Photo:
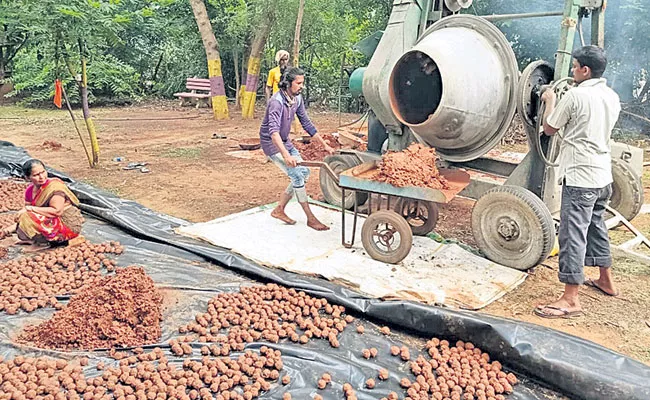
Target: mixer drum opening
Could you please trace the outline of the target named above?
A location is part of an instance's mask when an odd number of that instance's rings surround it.
[[[436,110],[440,103],[442,95],[442,78],[437,64],[426,54],[420,51],[413,51],[405,54],[397,63],[390,81],[390,95],[395,101],[391,103],[394,113],[399,116],[406,123],[410,125],[416,125],[424,123]]]

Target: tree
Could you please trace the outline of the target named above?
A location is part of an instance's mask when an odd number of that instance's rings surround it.
[[[16,1],[0,0],[0,21],[2,21],[0,28],[0,85],[9,73],[12,61],[14,58],[27,42],[29,37],[28,32],[23,28],[19,9]]]
[[[190,0],[190,2],[203,43],[207,59],[209,76],[211,83],[212,104],[214,115],[216,119],[228,119],[229,115],[224,83],[221,68],[221,61],[218,43],[213,31],[204,1],[202,0]]]
[[[245,89],[242,95],[242,118],[253,118],[261,65],[261,56],[272,28],[275,16],[273,7],[268,1],[259,13],[258,23],[251,25],[256,27],[253,41],[250,47],[250,52],[247,66],[248,65],[245,83]]]
[[[301,29],[305,5],[305,0],[299,0],[299,7],[297,16],[294,36],[292,56],[292,65],[298,68],[299,64],[300,39]]]

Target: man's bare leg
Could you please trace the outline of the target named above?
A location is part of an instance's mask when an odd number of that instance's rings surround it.
[[[600,267],[599,269],[600,273],[600,277],[596,280],[591,280],[593,284],[597,286],[597,288],[606,293],[612,296],[618,295],[618,292],[614,285],[611,273],[611,268],[606,268]]]
[[[307,217],[307,226],[318,231],[325,231],[330,229],[330,227],[322,223],[316,218],[311,210],[308,202],[300,202],[299,204],[301,205]]]
[[[582,310],[579,300],[579,285],[565,284],[565,290],[563,294],[559,299],[552,303],[544,305],[539,305],[537,308],[539,311],[538,315],[542,314],[549,317],[556,316],[560,316],[580,313]]]
[[[288,194],[285,190],[282,194],[279,202],[275,209],[272,211],[271,216],[280,220],[290,225],[295,225],[296,221],[287,216],[285,212],[285,208],[286,206],[293,196],[293,194]]]

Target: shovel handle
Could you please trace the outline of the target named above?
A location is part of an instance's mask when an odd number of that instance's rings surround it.
[[[327,163],[318,161],[303,161],[298,163],[298,165],[308,167],[316,167],[326,171],[326,172],[337,184],[338,186],[339,182],[339,177]]]

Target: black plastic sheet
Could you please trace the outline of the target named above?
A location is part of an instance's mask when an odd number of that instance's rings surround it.
[[[410,375],[406,364],[388,354],[390,344],[406,342],[415,358],[427,338],[435,336],[455,340],[471,341],[518,375],[524,382],[516,386],[510,399],[550,399],[568,397],[572,399],[650,399],[650,367],[591,342],[550,329],[522,322],[493,317],[476,312],[457,311],[402,301],[384,301],[368,298],[354,291],[327,281],[260,266],[227,250],[177,235],[172,230],[186,222],[159,213],[74,180],[56,171],[49,172],[67,181],[83,203],[84,212],[109,223],[90,219],[84,227],[84,235],[92,241],[117,240],[125,244],[126,252],[117,258],[119,265],[141,264],[159,287],[163,287],[175,301],[165,312],[162,342],[174,335],[177,327],[192,320],[194,314],[204,311],[206,303],[216,292],[237,290],[240,285],[256,282],[274,282],[295,288],[344,306],[366,324],[366,334],[359,335],[349,328],[342,335],[340,349],[332,349],[326,341],[316,340],[306,345],[283,344],[272,346],[282,350],[286,369],[293,378],[289,386],[275,386],[261,398],[279,398],[285,390],[290,390],[295,398],[310,398],[315,391],[316,377],[328,371],[339,381],[338,393],[329,390],[322,394],[328,398],[342,398],[341,384],[347,381],[356,386],[359,398],[379,398],[394,390],[401,394],[398,384],[399,378]],[[22,148],[0,144],[0,176],[20,175],[20,165],[30,157]],[[24,322],[17,321],[19,316],[0,315],[0,352],[8,355],[29,350],[12,346],[10,339]],[[391,370],[391,380],[372,390],[362,389],[366,378],[375,377],[380,366]],[[377,334],[376,329],[369,329],[373,323],[386,324],[401,332],[387,337]],[[377,360],[368,361],[360,357],[361,348],[377,347],[381,353]],[[28,315],[29,319],[48,318],[53,310],[42,310]],[[101,358],[103,354],[95,352],[93,358]],[[548,390],[535,382],[558,391]]]

